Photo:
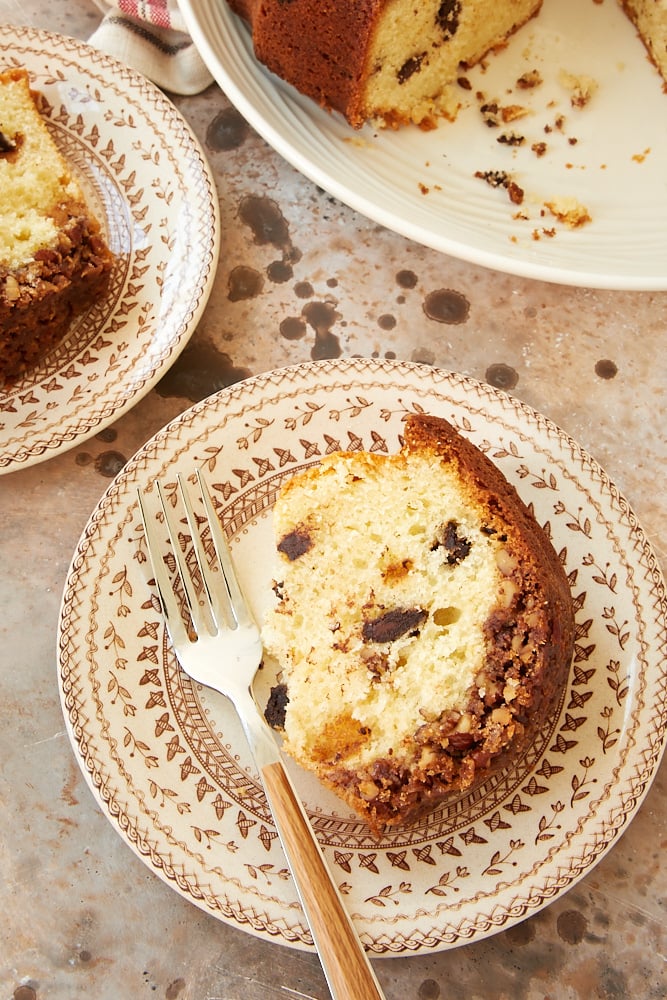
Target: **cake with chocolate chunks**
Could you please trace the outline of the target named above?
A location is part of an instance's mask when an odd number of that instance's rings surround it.
[[[572,659],[574,635],[573,609],[567,577],[551,542],[521,498],[493,462],[444,419],[415,413],[406,419],[403,448],[396,455],[341,451],[298,473],[283,486],[273,511],[278,566],[274,588],[277,599],[265,618],[264,643],[281,670],[266,710],[270,722],[284,733],[284,750],[353,808],[378,836],[386,828],[413,822],[452,794],[466,789],[521,752],[559,706]]]
[[[517,33],[516,46],[526,37],[521,28],[539,13],[543,0],[419,0],[366,0],[354,4],[340,0],[227,0],[231,9],[248,23],[257,60],[296,89],[330,111],[340,112],[353,127],[360,128],[365,122],[396,128],[413,122],[425,131],[436,127],[441,118],[455,119],[463,100],[463,91],[471,86],[465,71],[483,62],[488,54],[506,47]],[[652,61],[667,81],[667,0],[618,0],[639,34]],[[633,61],[632,32],[628,30],[628,48],[615,57]],[[563,13],[563,26],[566,30],[568,14]]]

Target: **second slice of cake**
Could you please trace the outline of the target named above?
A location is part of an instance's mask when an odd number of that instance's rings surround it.
[[[573,651],[573,612],[567,577],[548,538],[497,467],[446,421],[418,414],[407,419],[404,446],[399,454],[337,453],[295,476],[283,488],[273,511],[279,566],[275,588],[278,599],[266,621],[265,644],[282,669],[281,683],[273,690],[268,716],[285,733],[284,750],[355,809],[376,833],[389,826],[411,822],[451,794],[486,776],[499,758],[520,752],[556,707],[566,681]]]
[[[36,106],[26,69],[18,68],[0,73],[0,387],[41,361],[65,336],[73,319],[94,303],[106,291],[113,258],[72,170],[60,154]]]

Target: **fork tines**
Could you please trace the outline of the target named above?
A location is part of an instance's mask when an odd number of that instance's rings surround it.
[[[168,498],[161,482],[155,479],[156,492],[159,503],[159,513],[167,528],[170,546],[191,624],[196,636],[248,624],[252,620],[236,577],[228,544],[201,470],[197,468],[195,477],[199,490],[199,506],[203,508],[203,514],[197,515],[188,486],[181,474],[177,475],[176,491]],[[157,519],[149,516],[144,498],[139,490],[139,501],[149,554],[153,567],[156,585],[170,633],[175,644],[189,639],[167,566],[168,557],[157,555],[166,548],[157,526]],[[188,561],[193,559],[196,573],[189,568]],[[186,516],[178,516],[179,506]]]

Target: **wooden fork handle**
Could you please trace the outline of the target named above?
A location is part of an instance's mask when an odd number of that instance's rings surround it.
[[[384,996],[356,931],[332,878],[311,826],[282,761],[266,765],[261,771],[268,800],[332,995],[335,1000],[384,1000]]]

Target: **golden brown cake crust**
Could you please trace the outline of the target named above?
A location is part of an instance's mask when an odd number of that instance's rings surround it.
[[[278,76],[296,86],[300,92],[314,100],[323,107],[341,111],[354,126],[360,126],[364,119],[361,103],[360,81],[365,80],[367,51],[376,18],[386,5],[386,0],[360,0],[354,3],[342,3],[338,0],[293,0],[278,2],[266,0],[230,0],[230,8],[250,23],[256,57]]]
[[[464,790],[520,754],[554,712],[563,693],[571,663],[574,638],[573,608],[567,576],[551,543],[513,487],[486,456],[442,418],[414,414],[406,421],[403,453],[410,467],[411,456],[430,457],[454,471],[464,503],[475,508],[484,537],[498,543],[491,555],[502,575],[497,598],[483,624],[484,650],[481,664],[463,702],[426,720],[401,747],[350,768],[346,763],[366,736],[352,717],[343,713],[310,749],[310,759],[300,760],[363,817],[377,835],[386,827],[413,822],[453,792]],[[371,670],[382,643],[410,628],[417,634],[424,615],[419,608],[404,609],[364,621],[362,633],[368,643],[367,662]],[[437,540],[450,564],[467,558],[467,541],[445,531]],[[278,538],[278,546],[290,562],[308,551],[307,525],[302,524],[304,537]],[[347,457],[349,474],[359,460],[360,476],[366,460],[363,453]],[[286,486],[285,501],[290,503],[291,480]],[[354,483],[346,502],[354,505]],[[316,468],[303,475],[307,478],[319,475]],[[284,694],[289,698],[289,670]],[[363,617],[369,613],[362,605],[358,613]],[[288,615],[299,612],[288,604]],[[286,747],[290,751],[289,722]],[[317,698],[317,685],[313,684],[313,698]]]

